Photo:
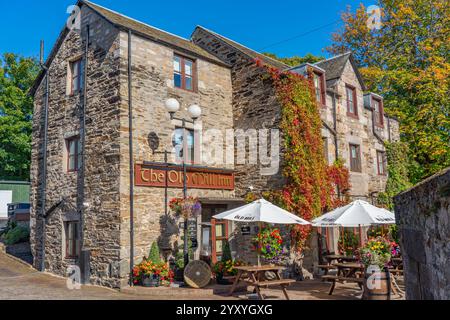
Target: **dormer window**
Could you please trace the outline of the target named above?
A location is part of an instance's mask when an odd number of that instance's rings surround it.
[[[313,71],[313,80],[315,92],[316,99],[320,105],[324,106],[326,105],[325,92],[325,83],[324,74],[321,72],[317,71]]]
[[[379,127],[383,127],[384,125],[383,116],[384,118],[383,105],[381,99],[380,99],[373,97],[372,100],[372,104],[373,108],[375,125],[376,125]]]

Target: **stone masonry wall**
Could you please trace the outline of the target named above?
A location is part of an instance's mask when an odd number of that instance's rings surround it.
[[[82,31],[88,22],[91,29],[91,41],[88,68],[86,122],[86,165],[85,200],[90,206],[84,210],[84,247],[91,250],[91,282],[109,286],[117,286],[115,260],[118,260],[120,250],[119,235],[119,172],[120,148],[118,143],[119,133],[119,45],[118,30],[83,5],[82,10]],[[66,35],[50,66],[50,89],[47,164],[47,178],[46,211],[64,198],[66,202],[52,213],[47,222],[45,267],[47,271],[64,276],[68,265],[80,262],[65,258],[63,222],[69,220],[79,220],[80,199],[77,195],[81,181],[79,172],[67,172],[67,156],[65,139],[80,134],[80,123],[82,107],[82,93],[69,95],[67,89],[68,62],[83,55],[85,31],[82,39],[78,33],[72,31]],[[42,177],[43,114],[45,81],[42,81],[35,95],[35,105],[33,121],[31,187],[31,242],[37,268],[42,260],[40,255],[42,234],[40,214]]]
[[[450,171],[450,167],[427,179],[411,189],[400,194],[394,198],[396,219],[400,237],[400,244],[402,251],[406,292],[406,299],[431,299],[450,300]]]
[[[192,40],[198,45],[232,66],[233,104],[233,116],[234,128],[243,130],[252,129],[266,129],[279,128],[281,117],[281,107],[277,100],[274,87],[270,79],[264,79],[265,71],[255,65],[254,59],[248,56],[214,36],[206,32],[201,29],[197,29],[193,35]],[[260,172],[261,165],[250,165],[247,158],[247,164],[236,164],[236,194],[241,197],[250,191],[249,187],[253,185],[255,192],[278,189],[285,183],[280,170],[275,175],[263,176]],[[257,146],[247,142],[247,151],[258,152]],[[282,143],[280,140],[280,148]]]
[[[194,103],[202,107],[201,125],[203,133],[209,129],[218,129],[225,137],[225,129],[233,129],[231,75],[228,67],[206,61],[200,58],[192,57],[196,60],[198,80],[198,92],[192,92],[174,87],[173,78],[173,56],[177,51],[169,47],[132,35],[132,80],[134,161],[139,164],[144,161],[163,162],[164,154],[153,154],[148,143],[148,135],[152,132],[156,133],[160,139],[159,152],[166,150],[172,151],[172,135],[176,126],[182,124],[176,121],[171,121],[164,104],[168,98],[175,98],[181,103],[181,109],[175,116],[190,119],[186,109]],[[179,236],[178,223],[183,220],[173,218],[172,214],[165,216],[164,207],[164,188],[135,187],[134,205],[135,263],[139,263],[148,252],[153,241],[157,241],[163,250],[177,250],[176,246],[183,244]],[[120,208],[121,224],[120,243],[122,248],[120,253],[122,284],[125,285],[129,271],[130,247],[129,157],[128,148],[129,131],[128,116],[128,33],[121,32],[120,37],[121,58],[120,65],[120,92],[122,98],[120,108],[120,145],[125,146],[126,151],[122,152],[120,159]],[[234,198],[234,191],[218,190],[203,190],[188,188],[188,195],[203,198]],[[209,164],[201,161],[197,153],[196,165],[220,168],[233,169],[235,165],[221,163]],[[182,189],[169,189],[168,200],[177,197],[182,197]],[[198,145],[209,143],[201,139],[202,131],[198,129],[195,133],[195,141]],[[169,155],[169,162],[176,162]]]
[[[232,66],[231,72],[233,91],[233,117],[234,129],[241,129],[245,131],[249,129],[266,129],[279,128],[281,117],[281,107],[277,100],[274,87],[270,79],[264,79],[266,74],[264,70],[256,66],[254,59],[248,56],[214,36],[198,28],[194,33],[192,38],[193,42]],[[249,152],[258,153],[257,145],[253,145],[247,140],[246,145],[247,159],[245,164],[238,164],[235,154],[236,184],[236,196],[243,197],[250,191],[260,195],[265,191],[281,189],[285,182],[281,172],[282,160],[282,136],[280,132],[280,168],[276,174],[266,176],[261,174],[261,167],[259,163],[255,165],[249,164],[248,159]],[[234,230],[233,236],[236,246],[232,249],[239,258],[249,262],[256,263],[256,255],[250,240],[254,236],[255,230],[252,225],[252,234],[248,236],[240,235],[240,227]],[[267,148],[270,150],[270,143]]]

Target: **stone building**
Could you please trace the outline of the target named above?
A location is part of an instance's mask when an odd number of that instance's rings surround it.
[[[406,299],[413,300],[450,300],[450,248],[449,244],[450,234],[450,168],[448,168],[423,181],[414,187],[401,193],[394,198],[396,219],[402,251],[406,294]]]
[[[261,165],[235,162],[233,135],[231,141],[231,161],[205,161],[204,150],[214,143],[202,134],[213,128],[225,137],[231,128],[245,134],[247,129],[278,129],[281,112],[271,82],[260,78],[262,70],[255,65],[255,58],[282,70],[289,67],[202,27],[197,27],[190,41],[160,30],[87,1],[79,1],[80,15],[73,19],[73,28],[65,27],[62,31],[32,91],[35,98],[31,179],[31,239],[35,267],[65,276],[70,265],[79,265],[84,281],[112,287],[127,286],[131,264],[139,262],[147,254],[153,241],[157,241],[164,254],[169,255],[178,250],[180,243],[180,221],[169,212],[167,202],[182,195],[182,159],[187,165],[188,195],[198,197],[202,203],[202,213],[190,226],[189,236],[196,247],[195,255],[208,254],[214,260],[219,259],[224,241],[230,239],[234,256],[245,257],[252,253],[248,241],[256,229],[213,220],[212,215],[244,203],[243,198],[251,189],[257,192],[280,188],[284,182],[280,169],[269,175],[261,175]],[[386,182],[383,140],[398,139],[398,122],[383,114],[382,97],[371,93],[364,95],[365,86],[349,53],[317,64],[292,68],[293,72],[304,72],[308,67],[315,70],[324,126],[323,135],[327,142],[326,152],[331,163],[338,154],[352,169],[352,194],[356,197],[370,197],[372,193],[382,191]],[[186,123],[187,130],[181,130],[183,122],[171,118],[165,107],[167,99],[176,99],[182,106],[176,117],[189,119],[187,108],[193,105],[201,105],[202,115],[194,124]],[[255,145],[249,142],[248,153],[255,151]],[[165,160],[164,150],[168,152],[170,166]]]

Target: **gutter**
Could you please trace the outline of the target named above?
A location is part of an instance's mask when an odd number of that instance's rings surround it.
[[[42,233],[41,254],[41,258],[40,271],[45,271],[45,248],[46,240],[45,242],[46,230],[46,213],[45,209],[46,203],[47,176],[47,154],[48,132],[48,116],[49,94],[49,67],[46,66],[43,61],[44,49],[44,43],[45,42],[41,41],[40,50],[40,65],[45,75],[45,91],[44,114],[44,130],[43,153],[43,161],[42,178],[41,201],[41,211],[40,215],[42,220]]]
[[[86,160],[86,118],[87,96],[87,85],[88,59],[89,50],[90,34],[90,28],[89,23],[86,27],[86,36],[84,70],[83,105],[81,125],[81,147],[82,145],[81,162],[82,166],[81,167],[79,187],[79,193],[80,227],[78,231],[79,232],[80,250],[80,257],[83,257],[84,247],[84,224],[85,204],[84,206],[85,198],[85,182]],[[90,279],[86,279],[86,275],[83,270],[82,276],[83,276],[82,282],[84,283],[89,282]]]
[[[337,127],[337,116],[336,103],[336,99],[337,91],[334,89],[329,91],[333,92],[332,93],[332,99],[333,119],[333,131],[330,130],[334,136],[335,152],[335,156],[336,162],[339,158],[339,148],[338,144]],[[337,195],[339,199],[341,197],[341,193],[340,188],[341,187],[337,186]]]
[[[129,198],[130,204],[130,278],[129,280],[130,286],[133,286],[133,282],[134,252],[134,172],[133,149],[133,136],[132,127],[133,123],[132,121],[133,117],[132,108],[132,43],[131,41],[132,33],[131,29],[128,29],[128,95],[129,129],[129,158],[130,188],[129,192],[130,192]]]

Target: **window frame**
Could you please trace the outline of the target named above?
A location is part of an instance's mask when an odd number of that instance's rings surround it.
[[[66,148],[67,158],[66,169],[68,173],[77,172],[79,171],[80,165],[80,154],[81,150],[80,141],[80,136],[77,135],[66,139]],[[70,147],[72,142],[76,143],[75,144],[75,150],[74,155],[71,155],[71,152]],[[74,167],[72,170],[70,167],[70,163],[71,157],[74,157]]]
[[[377,171],[378,175],[382,176],[386,176],[387,174],[387,168],[386,153],[385,151],[377,150],[376,151],[377,167]],[[380,171],[380,164],[382,165],[383,170],[382,170],[383,172]],[[380,163],[380,154],[382,158],[382,162]]]
[[[373,111],[375,116],[374,119],[375,125],[381,128],[384,128],[384,110],[383,103],[382,99],[376,97],[372,97],[372,102],[377,102],[379,106],[379,111],[377,111],[375,110],[375,106],[373,103]],[[378,120],[377,122],[377,114],[379,114],[378,117],[379,122]]]
[[[357,101],[356,87],[352,86],[348,84],[345,84],[346,98],[347,115],[354,118],[359,119]],[[351,90],[352,92],[352,100],[354,112],[351,112],[350,109],[350,104],[348,90]]]
[[[360,173],[362,172],[361,153],[361,149],[360,145],[351,143],[349,145],[349,153],[350,171],[352,172],[356,172]],[[352,148],[355,147],[356,147],[356,164],[354,164],[352,154]]]
[[[79,222],[77,221],[65,221],[64,223],[65,237],[65,259],[78,259],[79,257]],[[70,239],[69,235],[71,234],[70,231],[71,226],[74,226],[73,234],[74,238]],[[71,247],[71,249],[69,249],[70,246],[70,242],[72,242]],[[74,253],[73,255],[69,253]]]
[[[175,88],[184,90],[190,92],[197,92],[197,75],[196,60],[190,57],[184,56],[177,53],[174,53],[173,58],[173,76],[174,86]],[[190,76],[192,80],[191,89],[186,88],[186,77],[187,79],[186,70],[186,60],[192,62],[192,73]],[[179,74],[181,77],[181,87],[176,86],[175,81],[175,74]],[[175,67],[174,63],[176,58],[180,59],[180,72],[175,71]]]
[[[83,59],[81,56],[80,58],[73,60],[69,62],[70,72],[70,95],[74,95],[76,93],[80,93],[83,89],[84,83],[83,79],[84,75],[84,68]],[[77,66],[78,75],[77,76],[77,80],[76,82],[78,87],[77,90],[74,90],[74,82],[75,66]]]
[[[183,160],[186,164],[190,164],[191,165],[195,164],[195,151],[196,147],[195,134],[195,130],[193,129],[187,128],[183,128],[179,126],[175,126],[175,131],[179,130],[183,132],[183,140],[182,145],[183,155],[182,159],[176,154],[177,159],[179,159]],[[189,158],[189,152],[185,152],[185,150],[189,150],[188,139],[188,137],[191,132],[193,141],[191,158]]]
[[[326,107],[326,97],[325,78],[325,74],[322,72],[317,70],[313,70],[312,73],[312,80],[314,89],[314,93],[316,100],[322,107]],[[315,82],[315,76],[317,76],[319,80],[320,92],[320,101],[317,101],[317,90]]]

